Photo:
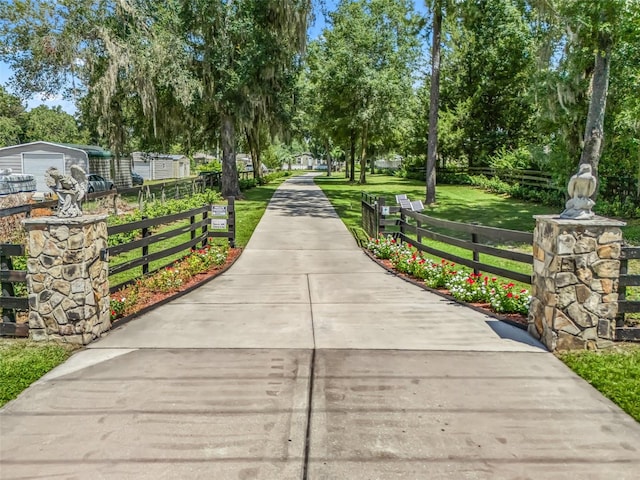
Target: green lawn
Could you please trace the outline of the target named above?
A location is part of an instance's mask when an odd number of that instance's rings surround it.
[[[619,347],[612,351],[594,352],[572,352],[560,354],[559,357],[574,371],[639,422],[640,422],[640,345]]]
[[[466,223],[476,222],[481,225],[524,231],[533,231],[535,224],[534,215],[555,213],[551,208],[515,200],[467,186],[442,185],[438,187],[437,205],[425,209],[424,214],[438,218]],[[351,184],[344,178],[336,176],[328,177],[316,177],[316,182],[326,194],[347,226],[357,231],[361,226],[360,195],[362,191],[378,196],[386,196],[387,204],[395,205],[395,194],[405,194],[412,200],[424,200],[425,190],[423,182],[385,175],[368,175],[366,185]],[[532,266],[522,263],[482,254],[479,261],[498,267],[530,275]],[[428,244],[434,248],[468,259],[472,259],[472,251],[429,240]],[[529,253],[532,249],[530,245],[517,245],[509,247]],[[516,282],[519,288],[528,288],[530,286]],[[441,233],[456,236],[455,233],[443,231]]]
[[[66,360],[72,354],[73,346],[34,342],[18,339],[2,339],[0,343],[0,407],[15,398],[32,383],[59,364]]]

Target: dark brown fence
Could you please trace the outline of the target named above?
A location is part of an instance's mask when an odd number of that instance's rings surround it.
[[[618,311],[620,315],[617,320],[616,331],[616,340],[640,341],[640,315],[636,315],[634,321],[630,314],[636,314],[640,312],[640,300],[629,300],[627,289],[631,287],[640,287],[640,274],[629,274],[629,261],[634,260],[640,262],[640,247],[634,247],[626,246],[622,248],[621,257],[621,268],[619,282],[619,306]]]
[[[150,271],[150,263],[159,260],[178,254],[183,251],[185,257],[191,250],[197,249],[198,244],[205,246],[209,238],[226,238],[231,247],[235,247],[235,205],[234,198],[230,197],[227,205],[209,205],[176,214],[154,218],[144,218],[139,221],[108,227],[108,237],[125,233],[135,232],[137,239],[132,241],[109,247],[110,266],[109,270],[110,276],[136,268],[140,267],[143,275],[151,273],[172,264],[176,259],[170,260]],[[172,238],[183,236],[189,233],[189,240],[180,243],[164,249],[150,253],[149,247]],[[120,263],[115,262],[117,255],[140,249],[140,255],[130,260]],[[110,286],[110,291],[114,292],[132,280],[126,280]],[[153,233],[163,226],[167,226],[177,222],[181,222],[180,226],[169,230],[163,229],[157,233]],[[187,225],[182,221],[189,219]]]
[[[393,234],[404,242],[411,243],[419,250],[471,268],[476,272],[486,272],[530,285],[532,282],[531,275],[484,263],[480,259],[480,253],[532,266],[534,257],[530,254],[510,249],[496,247],[495,244],[507,244],[511,243],[532,245],[533,241],[532,233],[461,223],[434,218],[408,209],[387,205],[385,197],[375,198],[369,195],[362,194],[363,227],[372,238],[385,232]],[[468,259],[425,243],[426,239],[458,247],[470,251],[473,259]]]
[[[23,284],[26,282],[26,271],[13,269],[13,264],[12,257],[25,256],[25,246],[10,244],[0,244],[0,282],[1,286],[0,307],[1,316],[0,329],[0,336],[28,336],[28,322],[17,323],[16,313],[20,311],[28,311],[28,298],[25,296],[16,296],[16,284],[22,284],[23,290],[27,291]]]
[[[442,220],[405,209],[400,209],[400,220],[398,224],[400,229],[399,238],[403,241],[410,243],[420,250],[428,253],[471,268],[476,272],[490,273],[527,284],[532,284],[531,274],[526,274],[496,266],[480,261],[480,253],[533,266],[533,258],[531,254],[496,247],[482,242],[488,240],[495,244],[518,243],[531,245],[533,241],[533,235],[529,233]],[[468,259],[434,247],[422,242],[425,238],[464,249],[472,252],[472,259]],[[413,219],[415,224],[410,223],[409,219]],[[444,231],[451,232],[450,234],[442,233]],[[409,237],[411,233],[416,237]]]

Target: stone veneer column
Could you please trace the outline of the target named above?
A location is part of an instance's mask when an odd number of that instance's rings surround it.
[[[626,223],[601,217],[588,220],[561,219],[556,216],[544,215],[536,217],[533,245],[534,271],[528,330],[530,334],[539,339],[552,351],[559,349],[597,349],[609,345],[614,338],[616,317],[618,308],[618,282],[620,271],[620,258],[622,243],[622,227]]]
[[[107,247],[106,215],[89,215],[74,218],[42,217],[26,219],[24,223],[28,236],[27,286],[29,295],[29,319],[30,337],[34,340],[55,340],[70,343],[86,345],[110,328],[110,305],[108,275],[108,260],[103,253]]]

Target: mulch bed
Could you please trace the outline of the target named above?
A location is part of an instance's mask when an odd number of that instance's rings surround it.
[[[230,248],[227,257],[226,261],[223,265],[212,267],[209,271],[198,274],[193,277],[188,281],[184,283],[177,289],[171,292],[164,293],[160,292],[147,292],[147,294],[141,296],[140,300],[136,306],[136,311],[128,315],[116,319],[112,321],[112,328],[120,326],[139,316],[180,297],[205,284],[228,270],[235,262],[239,257],[242,252],[242,248]],[[121,294],[126,297],[126,288]]]
[[[497,313],[490,309],[490,305],[485,303],[470,303],[459,301],[449,294],[449,291],[444,289],[434,289],[427,286],[424,282],[396,270],[393,266],[390,260],[383,260],[379,259],[366,249],[362,250],[374,261],[383,267],[387,271],[404,280],[428,291],[434,293],[454,302],[464,305],[474,310],[515,326],[527,331],[528,319],[524,315],[515,313],[511,314]]]

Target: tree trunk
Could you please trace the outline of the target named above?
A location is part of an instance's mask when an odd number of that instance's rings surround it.
[[[367,138],[368,130],[366,125],[364,125],[362,133],[361,147],[360,160],[360,171],[359,184],[366,184],[366,173],[367,169],[366,158]]]
[[[599,186],[598,166],[604,144],[604,119],[608,89],[612,43],[611,39],[601,34],[595,60],[595,66],[591,83],[591,95],[584,136],[584,144],[579,164],[589,164],[592,169],[592,174],[596,177]],[[598,191],[597,189],[592,197],[595,201]]]
[[[329,142],[326,138],[325,141],[325,148],[327,156],[327,176],[331,176],[332,166],[332,161]]]
[[[235,140],[235,131],[234,118],[230,115],[223,113],[221,116],[221,132],[222,156],[221,194],[225,198],[232,196],[237,198],[241,197],[241,193],[239,187],[237,167],[236,163]]]
[[[428,146],[426,168],[426,204],[429,205],[436,202],[436,177],[437,147],[439,95],[440,71],[440,57],[442,14],[442,4],[440,0],[434,3],[434,12],[432,46],[430,98],[429,119]]]
[[[349,162],[350,164],[349,173],[349,177],[351,183],[355,182],[355,163],[356,137],[355,130],[352,130],[350,137],[350,158]]]

